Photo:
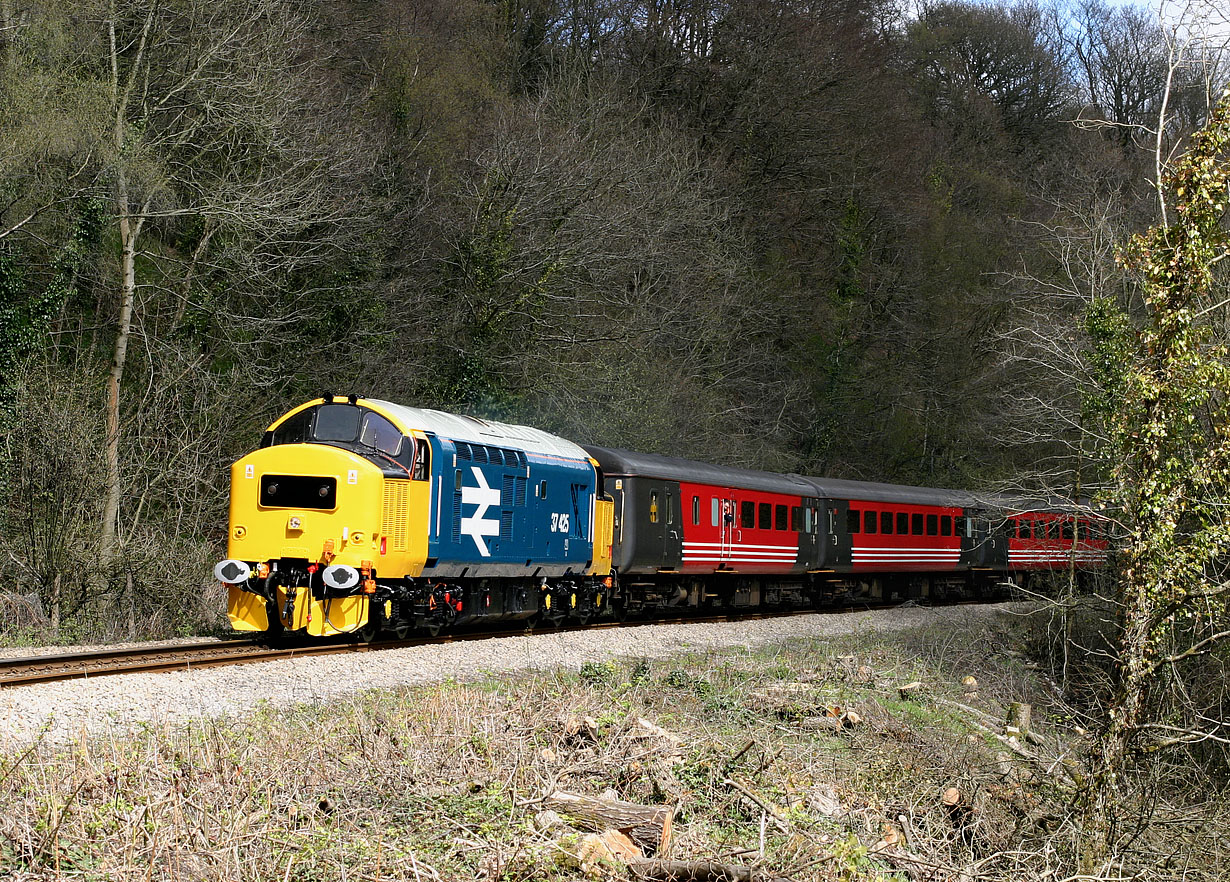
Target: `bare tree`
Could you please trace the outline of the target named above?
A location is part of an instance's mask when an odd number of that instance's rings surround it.
[[[118,308],[106,399],[106,492],[99,547],[99,578],[108,579],[116,555],[123,482],[121,455],[123,389],[132,336],[144,290],[158,291],[157,277],[142,281],[138,266],[148,229],[192,220],[198,229],[180,285],[169,288],[178,301],[174,321],[182,320],[193,277],[222,236],[243,236],[245,246],[263,257],[273,255],[285,241],[311,225],[322,225],[338,217],[339,205],[326,191],[328,156],[314,145],[296,114],[303,111],[310,80],[298,52],[309,23],[285,0],[184,0],[117,5],[110,0],[95,19],[105,35],[104,52],[112,124],[106,154],[118,244],[117,292]],[[289,262],[319,259],[321,252],[282,251],[273,262],[248,261],[249,268],[269,276],[287,273]]]

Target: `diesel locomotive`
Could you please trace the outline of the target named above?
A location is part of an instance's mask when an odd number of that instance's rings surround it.
[[[1041,505],[952,491],[761,472],[579,444],[537,429],[368,399],[327,395],[295,408],[269,426],[258,449],[234,463],[232,469],[227,553],[213,573],[228,589],[228,618],[238,632],[300,632],[319,637],[353,633],[369,639],[386,629],[400,635],[482,621],[536,618],[579,621],[670,607],[711,608],[811,606],[839,597],[973,597],[1052,569],[1103,564],[1108,547],[1095,519],[1076,516],[1057,499]]]

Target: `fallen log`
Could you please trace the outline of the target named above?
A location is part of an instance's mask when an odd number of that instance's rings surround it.
[[[663,882],[754,882],[756,877],[753,870],[746,866],[702,860],[685,861],[677,860],[643,859],[629,862],[628,867],[641,879],[661,880]]]
[[[596,832],[617,830],[625,834],[647,854],[666,853],[669,849],[675,807],[668,805],[647,806],[604,797],[594,797],[558,791],[543,799],[543,805],[572,819],[581,826]]]

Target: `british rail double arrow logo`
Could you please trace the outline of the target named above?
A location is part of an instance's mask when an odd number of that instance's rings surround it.
[[[489,558],[490,552],[483,537],[499,536],[500,522],[498,516],[501,490],[490,488],[481,470],[476,467],[470,467],[477,481],[478,487],[462,486],[462,505],[475,505],[476,509],[470,517],[462,517],[460,523],[460,531],[473,539],[481,556]],[[496,507],[498,517],[490,518],[486,517],[487,511],[492,506]]]

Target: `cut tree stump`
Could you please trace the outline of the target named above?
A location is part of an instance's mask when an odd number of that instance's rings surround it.
[[[925,689],[923,684],[918,681],[914,681],[898,687],[898,693],[901,699],[906,700],[920,700],[925,697]]]
[[[646,806],[609,798],[586,796],[557,790],[543,800],[544,806],[574,820],[581,826],[596,832],[617,830],[625,834],[647,854],[668,853],[675,808],[669,805]]]
[[[1012,702],[1009,706],[1004,734],[1011,736],[1026,737],[1031,726],[1032,709],[1030,704],[1021,702]]]
[[[968,827],[972,814],[972,809],[965,799],[964,795],[959,788],[954,786],[946,789],[941,796],[941,800],[945,813],[954,829],[963,832]]]

